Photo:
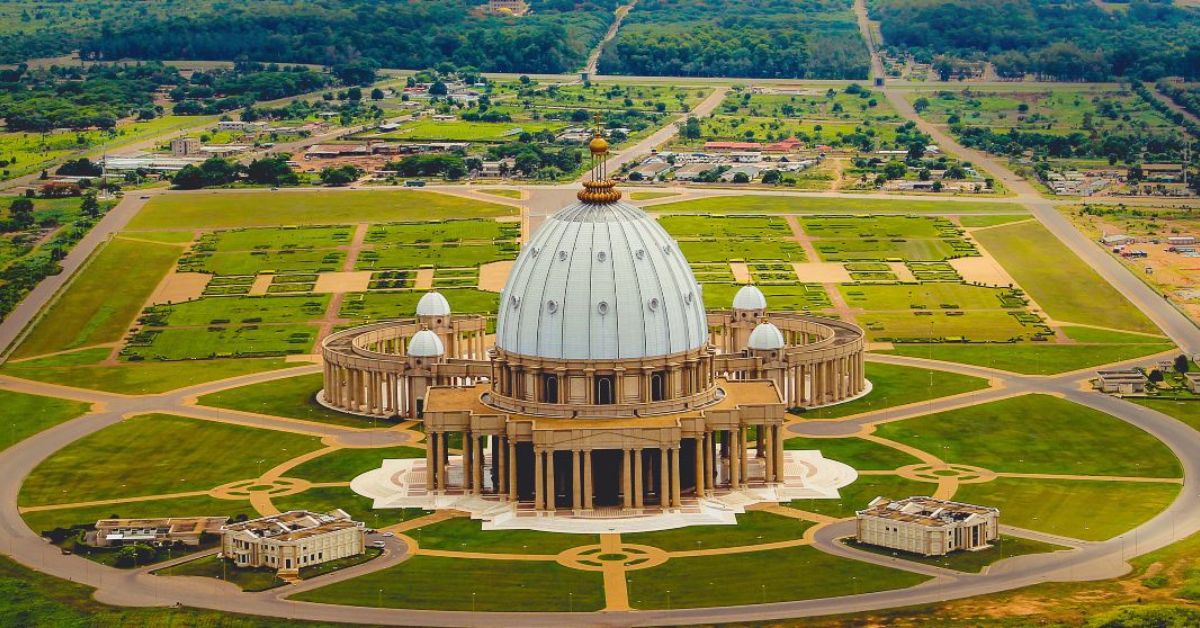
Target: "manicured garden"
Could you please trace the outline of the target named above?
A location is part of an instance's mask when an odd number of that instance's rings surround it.
[[[465,517],[458,517],[408,530],[406,534],[416,540],[422,549],[485,553],[546,555],[552,556],[571,548],[596,544],[600,541],[596,535],[563,534],[525,530],[482,530],[482,522]]]
[[[232,424],[203,421],[165,414],[150,414],[130,418],[70,444],[41,463],[29,476],[22,487],[20,502],[22,506],[66,503],[207,490],[232,481],[255,477],[279,463],[320,447],[318,438]],[[229,450],[234,443],[239,454]]]
[[[881,352],[908,357],[922,358],[967,364],[1033,375],[1052,375],[1160,353],[1171,349],[1175,346],[1167,341],[1161,344],[1057,344],[1045,342],[1022,342],[1018,343],[984,343],[966,344],[954,343],[897,345]]]
[[[877,426],[875,434],[930,452],[947,462],[978,466],[995,471],[1023,473],[1125,476],[1172,478],[1181,477],[1182,471],[1178,461],[1166,446],[1149,434],[1125,422],[1101,412],[1049,395],[1034,394],[1020,396]]]
[[[761,511],[748,511],[738,515],[736,525],[722,525],[694,526],[663,531],[623,534],[621,538],[624,543],[647,545],[670,551],[685,551],[756,545],[800,539],[814,523]]]
[[[348,482],[365,472],[379,468],[384,459],[422,458],[426,455],[424,449],[403,446],[399,447],[358,449],[354,448],[340,449],[305,462],[287,471],[287,476],[306,479],[315,483],[338,482]]]
[[[904,366],[868,361],[866,365],[866,376],[872,385],[871,392],[860,398],[843,404],[801,412],[801,417],[805,419],[825,419],[836,418],[985,389],[990,384],[981,378],[939,370]]]
[[[917,464],[920,460],[906,453],[891,447],[856,437],[844,438],[815,438],[793,437],[785,440],[785,448],[789,450],[819,450],[823,457],[841,462],[859,470],[891,470],[910,465]]]
[[[223,390],[198,397],[198,403],[202,405],[325,423],[347,427],[365,428],[386,426],[387,422],[348,415],[328,409],[316,402],[315,395],[323,388],[323,374],[316,373],[285,378]]]

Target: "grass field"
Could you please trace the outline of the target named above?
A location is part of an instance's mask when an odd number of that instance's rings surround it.
[[[412,447],[400,447],[363,449],[341,449],[308,461],[287,471],[288,476],[306,479],[315,483],[336,482],[349,482],[362,473],[379,468],[383,459],[424,458],[425,450]]]
[[[347,318],[376,320],[396,318],[413,315],[418,301],[424,295],[424,291],[402,291],[398,292],[368,293],[361,295],[347,295],[342,307],[340,315]],[[453,313],[463,313],[494,314],[497,310],[499,298],[497,294],[468,288],[453,288],[440,290],[450,304]]]
[[[798,284],[792,285],[759,285],[758,287],[766,297],[769,309],[777,311],[804,311],[827,308],[832,305],[828,295],[821,284]],[[742,286],[738,284],[708,283],[703,285],[703,297],[707,308],[730,308],[734,297]]]
[[[604,605],[602,575],[597,572],[584,572],[563,567],[551,561],[508,561],[416,556],[396,566],[293,596],[296,600],[354,606],[474,611],[598,611]]]
[[[685,240],[679,241],[680,248],[685,258],[692,262],[722,262],[732,260],[781,260],[798,262],[805,261],[806,257],[801,244],[791,241],[738,239],[730,240]]]
[[[675,214],[663,216],[659,219],[660,225],[672,236],[678,238],[707,238],[711,239],[760,238],[792,238],[792,233],[784,219],[779,217],[747,216],[716,216]]]
[[[571,548],[600,543],[597,535],[565,534],[524,530],[482,530],[482,522],[464,517],[458,517],[416,528],[405,534],[417,540],[421,548],[443,550],[471,552],[554,555]]]
[[[116,393],[140,395],[155,394],[212,381],[267,371],[295,367],[279,358],[180,361],[171,363],[153,362],[124,363],[113,365],[47,366],[45,362],[60,362],[54,357],[6,364],[0,368],[0,373],[22,378],[75,387]],[[92,355],[100,354],[101,359],[108,354],[109,349],[98,349]]]
[[[90,409],[91,404],[87,403],[0,390],[0,447],[1,451],[39,432],[84,414]]]
[[[1157,327],[1119,292],[1080,259],[1039,223],[1028,222],[979,231],[974,234],[979,241],[1047,313],[1057,321],[1094,325],[1124,330],[1159,333]]]
[[[965,339],[980,342],[1005,341],[1031,337],[1045,328],[1039,326],[1025,325],[1008,312],[997,310],[951,312],[944,311],[870,312],[857,315],[856,320],[866,331],[869,339],[879,341],[929,341]]]
[[[695,526],[662,531],[627,534],[621,536],[623,542],[653,546],[668,551],[682,551],[754,545],[799,539],[813,523],[760,511],[748,511],[737,516],[737,525]]]
[[[354,519],[365,523],[372,528],[379,528],[406,521],[429,513],[418,509],[372,509],[373,500],[356,494],[348,487],[327,487],[311,488],[301,493],[273,499],[273,505],[282,511],[297,510],[310,510],[316,512],[327,512],[337,509],[345,510]]]
[[[904,344],[882,352],[902,356],[923,358],[968,364],[1033,375],[1050,375],[1077,370],[1159,353],[1174,348],[1172,343],[1152,344],[1119,344],[1109,345],[1055,344],[1040,343],[994,344]]]
[[[279,463],[320,447],[318,438],[231,424],[209,422],[162,414],[152,414],[131,418],[72,443],[41,463],[29,476],[22,488],[19,503],[23,505],[39,505],[207,490],[232,481],[255,477]]]
[[[1197,430],[1200,431],[1200,402],[1192,401],[1180,401],[1169,399],[1129,398],[1129,400],[1177,419]]]
[[[1024,395],[912,419],[878,425],[875,434],[931,452],[946,462],[980,466],[995,471],[1031,473],[1156,477],[1169,478],[1181,477],[1182,471],[1178,461],[1166,446],[1147,433],[1125,422],[1098,411],[1050,395]],[[1064,450],[1072,453],[1063,457]],[[981,426],[987,426],[981,435]]]
[[[388,222],[505,216],[516,215],[517,211],[514,207],[430,192],[403,190],[367,190],[311,191],[290,191],[167,195],[153,198],[129,224],[129,230],[168,230],[288,225],[304,225],[355,222]],[[247,207],[255,207],[255,212],[243,211]]]
[[[105,245],[37,322],[32,331],[12,355],[17,358],[43,354],[95,344],[119,341],[161,279],[170,271],[182,249],[178,246],[137,242],[116,238]]]
[[[227,298],[210,298],[156,307],[155,311],[165,312],[165,326],[173,327],[219,325],[226,324],[286,323],[307,322],[321,318],[331,299],[330,295],[308,295],[304,296],[251,296]]]
[[[835,418],[949,396],[988,388],[988,382],[980,378],[944,371],[886,364],[867,361],[866,366],[866,376],[873,386],[871,392],[859,399],[827,408],[805,411],[801,416],[806,419],[822,419]]]
[[[819,450],[825,458],[835,460],[849,465],[857,470],[891,470],[908,465],[917,464],[920,460],[902,451],[864,439],[856,438],[815,438],[793,437],[785,440],[785,448],[791,450]]]
[[[891,199],[829,198],[798,196],[729,195],[712,197],[655,205],[652,211],[663,214],[690,213],[715,214],[762,214],[766,213],[825,214],[958,214],[982,212],[1006,213],[1028,215],[1028,210],[1018,204],[1006,202],[963,201],[959,202],[898,200]]]
[[[699,608],[822,598],[910,587],[925,581],[928,577],[828,555],[810,547],[798,547],[785,549],[696,558],[676,558],[660,566],[628,574],[630,603],[638,609]],[[823,574],[823,577],[796,577],[797,574]]]
[[[495,244],[464,244],[450,243],[431,245],[402,245],[379,247],[365,251],[360,255],[355,270],[393,269],[410,269],[429,266],[444,267],[470,267],[494,261],[516,258],[516,246]]]
[[[1100,541],[1114,537],[1143,523],[1165,508],[1174,500],[1180,489],[1180,485],[1119,482],[1103,482],[1000,478],[988,483],[961,485],[954,497],[958,501],[991,505],[1000,509],[1007,524],[1084,540]]]
[[[219,391],[199,397],[197,402],[202,405],[312,421],[348,427],[365,428],[373,425],[384,426],[383,422],[374,423],[369,419],[343,414],[326,408],[315,402],[315,396],[323,386],[323,374],[316,373],[286,378]]]
[[[923,310],[927,311],[948,310],[998,310],[1002,308],[1001,296],[1009,291],[1005,289],[954,283],[924,283],[918,284],[870,285],[842,285],[837,287],[849,306],[872,311],[898,311]]]
[[[539,122],[535,121],[507,122],[472,122],[461,120],[447,121],[420,120],[404,124],[398,130],[378,136],[382,139],[395,139],[409,141],[450,141],[495,142],[515,141],[523,132],[534,133],[545,130],[557,133],[568,125],[563,122]]]
[[[979,573],[987,566],[1004,559],[1023,555],[1045,553],[1063,550],[1069,548],[1044,542],[1001,534],[998,539],[992,542],[992,546],[984,550],[955,552],[946,556],[925,556],[858,543],[851,540],[845,543],[854,548],[917,563],[942,567],[969,573]]]
[[[266,568],[237,568],[232,561],[212,555],[167,568],[154,573],[161,576],[191,576],[221,579],[238,586],[244,591],[262,591],[286,584],[276,574],[274,570]]]
[[[234,357],[258,357],[308,353],[315,342],[318,330],[316,326],[292,324],[261,326],[254,324],[220,327],[196,328],[167,328],[155,331],[152,339],[148,344],[128,343],[122,351],[122,355],[128,357],[136,356],[149,360],[183,360]]]

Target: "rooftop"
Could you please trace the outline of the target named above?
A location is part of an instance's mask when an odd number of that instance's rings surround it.
[[[870,502],[869,508],[858,512],[858,516],[866,516],[930,526],[937,526],[962,522],[973,517],[999,513],[999,509],[939,499],[926,496],[915,496],[900,500],[893,500],[883,497],[878,497]]]

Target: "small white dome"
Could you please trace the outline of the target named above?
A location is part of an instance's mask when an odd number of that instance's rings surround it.
[[[427,293],[421,297],[416,307],[416,314],[419,316],[447,316],[451,314],[451,310],[447,300],[443,295],[438,292],[434,291]]]
[[[407,352],[409,356],[418,357],[435,357],[443,355],[445,351],[443,343],[438,335],[432,331],[428,330],[421,330],[412,337],[409,343]]]
[[[770,323],[762,323],[755,327],[750,336],[748,342],[749,349],[760,350],[775,350],[782,349],[786,343],[783,335],[779,329],[774,325]]]
[[[733,308],[740,310],[765,310],[767,306],[765,297],[761,291],[755,285],[745,285],[736,294],[733,300]]]

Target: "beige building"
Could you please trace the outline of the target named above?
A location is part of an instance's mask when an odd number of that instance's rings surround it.
[[[263,567],[275,569],[282,575],[297,573],[300,568],[361,554],[365,551],[365,533],[363,524],[352,520],[345,511],[337,510],[327,513],[317,513],[306,511],[293,511],[223,526],[222,554],[240,567]]]
[[[487,7],[488,11],[495,14],[500,14],[520,16],[525,15],[529,10],[529,6],[526,0],[489,0]]]
[[[126,519],[106,519],[97,521],[95,525],[96,531],[94,544],[101,547],[137,543],[156,545],[171,544],[177,542],[192,546],[199,545],[203,534],[219,535],[228,517],[185,517],[179,518]]]
[[[189,137],[172,138],[170,144],[172,155],[176,157],[182,157],[203,156],[202,146],[199,138]]]
[[[857,542],[927,556],[941,556],[957,550],[985,550],[999,535],[999,509],[925,497],[912,497],[895,501],[882,497],[878,497],[869,503],[868,509],[857,512]]]
[[[1140,394],[1145,393],[1148,381],[1148,377],[1142,370],[1135,368],[1111,369],[1098,371],[1096,383],[1098,389],[1102,392],[1113,394]]]
[[[421,418],[429,442],[421,480],[429,494],[473,496],[517,505],[518,510],[592,517],[679,509],[715,494],[785,483],[784,424],[788,407],[817,407],[851,399],[865,392],[863,331],[851,323],[790,312],[770,312],[761,290],[745,285],[727,310],[705,311],[702,290],[677,243],[644,211],[620,201],[621,195],[604,171],[607,142],[598,136],[591,143],[593,174],[574,203],[552,215],[524,246],[501,293],[494,344],[482,316],[454,315],[442,294],[429,293],[419,301],[415,319],[379,323],[332,334],[322,342],[325,387],[318,399],[330,407],[364,415]],[[451,464],[450,442],[462,441],[462,465]]]

